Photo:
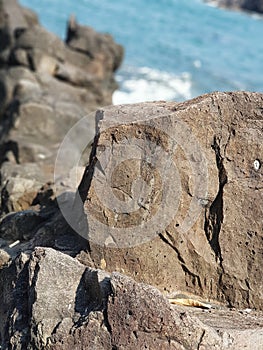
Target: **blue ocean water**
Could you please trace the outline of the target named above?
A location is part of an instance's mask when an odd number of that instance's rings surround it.
[[[98,1],[90,0],[20,0],[22,4],[33,9],[38,13],[41,23],[49,30],[64,38],[66,29],[66,22],[70,14],[74,13],[79,23],[91,26],[98,31],[111,33],[116,41],[122,44],[125,48],[125,60],[117,75],[120,88],[113,96],[114,103],[128,103],[146,100],[184,100],[207,92],[218,91],[246,90],[263,92],[263,17],[244,13],[225,10],[210,6],[199,0],[102,0]]]

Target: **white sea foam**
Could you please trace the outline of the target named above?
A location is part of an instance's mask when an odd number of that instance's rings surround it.
[[[213,7],[218,7],[218,2],[216,1],[211,1],[213,0],[209,1],[205,1],[205,4],[206,2],[208,6]]]
[[[157,70],[146,67],[142,67],[138,68],[129,66],[124,66],[121,71],[116,76],[120,89],[115,92],[113,96],[113,104],[133,103],[146,101],[163,100],[184,100],[192,97],[191,90],[192,83],[191,80],[191,75],[188,73],[183,73],[179,75],[174,75],[167,72]]]

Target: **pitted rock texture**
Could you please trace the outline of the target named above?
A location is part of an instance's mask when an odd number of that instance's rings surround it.
[[[94,143],[93,156],[80,185],[80,194],[84,201],[84,208],[87,215],[91,251],[90,255],[96,267],[103,267],[110,271],[120,271],[136,279],[154,285],[168,293],[178,290],[186,291],[219,301],[230,306],[262,309],[263,304],[261,267],[263,262],[262,240],[263,194],[263,157],[263,94],[238,92],[234,93],[211,93],[183,103],[172,103],[158,102],[108,107],[98,111],[100,132]],[[176,168],[172,168],[171,157],[164,158],[162,169],[158,168],[160,148],[171,155]],[[173,190],[176,195],[174,202],[167,202],[167,197]],[[164,209],[163,217],[157,217],[159,208]],[[176,169],[167,173],[167,169]]]
[[[220,310],[212,310],[208,313],[202,313],[190,308],[171,306],[166,298],[155,288],[148,285],[136,282],[130,278],[119,273],[110,274],[100,270],[91,269],[82,264],[76,259],[50,248],[36,248],[31,255],[22,253],[10,265],[0,272],[0,294],[3,301],[0,305],[0,333],[1,349],[60,349],[93,350],[118,349],[122,350],[143,349],[176,349],[181,350],[216,349],[221,350],[228,349],[237,350],[243,348],[259,350],[263,339],[262,326],[262,314],[257,314],[257,320],[253,312],[250,316],[232,311]],[[228,321],[233,323],[229,329],[221,325],[224,317]]]

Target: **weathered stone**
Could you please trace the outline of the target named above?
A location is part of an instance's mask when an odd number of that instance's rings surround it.
[[[112,340],[118,349],[149,348],[177,349],[181,348],[186,349],[198,349],[201,345],[209,348],[220,349],[222,344],[219,336],[213,330],[206,328],[196,319],[192,318],[186,313],[179,313],[176,309],[171,307],[158,290],[144,284],[137,284],[127,277],[117,274],[113,274],[111,281],[114,293],[112,297],[110,297],[108,307],[108,318],[112,331]],[[201,336],[206,332],[206,337]]]
[[[15,37],[15,31],[17,28],[24,29],[28,27],[27,19],[29,19],[29,13],[30,12],[26,11],[27,15],[25,19],[22,8],[17,2],[16,0],[8,0],[10,1],[1,0],[0,5],[0,20],[1,18],[0,25],[0,51],[4,50],[8,47],[14,43]]]
[[[31,11],[20,6],[16,0],[1,0],[0,5],[0,127],[1,164],[8,157],[4,152],[6,148],[3,145],[9,142],[16,142],[19,152],[18,162],[22,163],[29,162],[37,162],[42,173],[46,176],[43,184],[53,180],[54,165],[58,148],[70,128],[84,116],[90,115],[90,139],[94,138],[95,130],[94,114],[88,114],[100,106],[112,104],[112,95],[117,86],[113,74],[122,59],[122,48],[113,41],[112,37],[103,34],[99,34],[92,30],[86,29],[75,22],[76,27],[81,28],[80,40],[93,41],[92,51],[96,52],[96,57],[91,58],[86,52],[77,50],[68,45],[55,35],[42,28],[38,22],[37,16]]]
[[[11,65],[19,65],[29,67],[29,64],[28,55],[26,51],[27,50],[20,49],[16,49],[12,51],[9,58],[9,61]]]
[[[11,259],[10,255],[4,250],[2,249],[0,249],[0,269],[1,269],[7,265],[8,265],[8,264]]]
[[[15,67],[11,67],[5,70],[3,69],[0,70],[0,104],[1,120],[5,119],[4,112],[12,102],[16,96],[17,92],[19,98],[19,89],[15,89],[21,84],[21,81],[27,81],[28,83],[32,83],[38,85],[35,77],[33,73],[25,67],[17,66]],[[9,130],[4,130],[5,134],[7,134]],[[31,98],[35,98],[33,93]]]
[[[26,210],[31,206],[33,201],[42,185],[45,179],[45,174],[40,174],[40,170],[37,164],[31,163],[25,164],[22,166],[19,164],[13,164],[9,162],[5,162],[2,166],[1,171],[1,214],[15,211]]]
[[[76,67],[72,65],[62,64],[64,65],[60,64],[56,67],[55,76],[56,77],[62,80],[67,81],[74,85],[81,86],[88,86],[92,87],[94,84],[94,75],[87,73],[83,70]]]
[[[27,23],[29,28],[30,27],[39,24],[38,17],[36,13],[30,9],[26,7],[21,7],[22,12]]]
[[[40,86],[36,81],[22,78],[23,79],[21,79],[17,81],[13,91],[14,96],[16,96],[21,102],[22,103],[28,103],[29,101],[41,99],[40,98],[43,92],[42,91]]]
[[[103,306],[104,300],[107,296],[109,292],[109,283],[106,282],[108,277],[106,273],[87,270],[86,272],[86,267],[75,260],[66,255],[47,248],[38,248],[32,255],[30,261],[23,265],[17,277],[16,288],[11,295],[11,299],[17,296],[14,300],[9,302],[9,306],[13,304],[13,310],[8,321],[10,332],[14,325],[17,319],[21,319],[19,328],[14,327],[14,331],[10,335],[9,344],[15,347],[23,344],[28,346],[28,348],[41,349],[45,348],[51,337],[58,340],[62,333],[64,339],[71,338],[75,342],[76,340],[84,342],[91,340],[95,344],[103,341],[103,333],[109,341],[110,336],[105,326],[100,325],[103,321],[103,316],[100,310]],[[83,323],[84,327],[80,330],[87,333],[87,338],[79,339],[78,328]],[[11,273],[18,270],[14,265],[20,263],[17,259],[9,269]],[[4,325],[1,321],[2,330],[1,328],[2,339],[5,339],[4,334]],[[70,335],[71,328],[76,330],[76,335]],[[86,322],[84,318],[89,315],[90,323]],[[19,306],[21,302],[20,297],[24,297],[22,307]],[[99,312],[93,315],[88,313],[94,310]],[[8,277],[8,270],[4,270],[3,274]],[[101,329],[101,339],[99,336],[99,329]],[[30,317],[27,312],[26,307],[30,312]],[[28,327],[30,321],[31,327]],[[1,292],[5,293],[5,289]]]
[[[14,334],[18,335],[16,341],[18,345],[18,349],[22,349],[23,345],[27,340],[26,332],[28,332],[28,323],[27,319],[28,315],[28,294],[25,288],[28,283],[28,273],[25,268],[27,266],[29,257],[26,254],[22,253],[7,267],[2,269],[0,272],[0,293],[1,297],[0,310],[0,333],[1,349],[6,349],[12,347],[6,327],[10,320],[10,316],[16,305],[18,312],[14,314],[14,318],[16,321],[16,328],[12,330]],[[16,283],[21,288],[15,289],[14,287]],[[19,313],[24,315],[21,318],[17,317]]]
[[[32,318],[31,337],[36,348],[40,348],[46,345],[47,339],[52,333],[56,327],[63,319],[68,317],[73,318],[75,312],[76,296],[77,289],[81,278],[85,270],[84,266],[62,254],[57,254],[51,251],[42,249],[38,249],[35,253],[29,265],[29,280],[30,286],[29,297],[30,307],[32,311]],[[49,281],[48,285],[45,281]],[[46,288],[42,287],[46,284]]]
[[[261,350],[263,321],[262,312],[253,310],[262,308],[262,281],[260,269],[262,265],[262,118],[263,94],[239,93],[215,93],[182,103],[159,102],[106,108],[97,112],[100,130],[94,141],[91,160],[81,181],[80,190],[88,220],[82,214],[83,202],[78,203],[72,192],[72,181],[77,172],[81,174],[89,152],[72,169],[70,155],[79,155],[84,138],[88,148],[95,131],[95,116],[90,114],[81,130],[73,128],[64,151],[63,163],[59,165],[59,194],[55,201],[53,184],[42,185],[53,178],[53,164],[58,147],[67,131],[82,117],[99,106],[111,103],[111,96],[116,86],[113,73],[122,60],[123,50],[110,37],[79,25],[71,18],[66,44],[40,27],[35,13],[21,7],[13,0],[0,0],[0,114],[1,214],[20,209],[24,211],[5,215],[0,224],[0,349],[157,349],[252,349]],[[216,309],[202,311],[171,305],[161,292],[145,283],[154,284],[164,293],[182,292],[206,302],[215,300]],[[59,211],[59,206],[66,207],[77,224],[75,232]],[[226,309],[225,305],[246,308],[238,311]],[[108,176],[108,186],[103,186],[103,176]],[[135,281],[119,272],[134,276]],[[94,268],[109,270],[104,272]]]
[[[20,33],[16,40],[15,44],[17,48],[30,49],[37,49],[42,52],[58,59],[59,60],[63,61],[65,57],[64,50],[65,46],[63,42],[54,34],[49,32],[40,26],[36,25],[32,27],[31,26],[30,30],[26,30]]]
[[[32,69],[36,71],[41,74],[48,74],[52,76],[54,75],[57,68],[58,62],[57,58],[52,57],[51,55],[45,54],[44,54],[42,50],[39,49],[34,47],[33,49],[29,51],[29,56],[32,67]]]
[[[170,305],[168,300],[155,288],[135,281],[118,273],[108,274],[102,271],[88,268],[69,256],[48,248],[36,248],[30,257],[22,254],[10,264],[0,271],[0,296],[3,301],[0,305],[0,336],[2,349],[50,349],[54,350],[81,349],[93,350],[112,349],[155,349],[159,347],[163,349],[187,349],[196,350],[201,349],[238,350],[243,347],[259,350],[263,337],[262,327],[263,323],[262,313],[246,310],[240,312],[221,309],[212,309],[207,312],[203,312],[189,308]]]
[[[262,244],[262,219],[263,215],[262,198],[262,172],[263,136],[262,131],[263,119],[262,114],[263,94],[238,92],[240,93],[217,93],[206,95],[184,103],[169,103],[161,102],[124,106],[109,107],[101,111],[100,133],[92,151],[96,156],[84,175],[80,188],[88,220],[91,257],[98,268],[103,259],[108,271],[118,270],[137,279],[157,286],[164,291],[182,290],[197,294],[209,299],[215,299],[232,306],[262,308],[262,281],[260,267],[263,263]],[[144,182],[135,182],[138,177],[143,178]],[[155,216],[159,209],[162,216]],[[259,165],[255,169],[255,160]]]
[[[104,64],[101,66],[105,69],[111,68],[114,72],[120,65],[122,61],[123,57],[123,48],[119,45],[115,45],[112,37],[108,34],[101,34],[97,33],[91,28],[86,26],[82,26],[77,23],[72,16],[69,21],[68,26],[66,42],[69,46],[75,50],[83,52],[87,54],[91,59],[102,60]]]
[[[46,349],[51,350],[62,350],[69,349],[80,350],[84,349],[91,350],[112,350],[111,339],[110,333],[105,325],[105,320],[101,311],[97,311],[95,312],[91,312],[87,318],[86,322],[82,322],[84,324],[70,332],[68,330],[73,327],[73,323],[69,324],[69,320],[67,325],[64,318],[56,331],[55,335],[52,335],[46,348]]]

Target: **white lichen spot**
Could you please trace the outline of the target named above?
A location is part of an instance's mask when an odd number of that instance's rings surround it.
[[[257,171],[260,169],[261,165],[260,161],[257,159],[253,161],[255,162],[253,163],[254,165],[254,169]]]

